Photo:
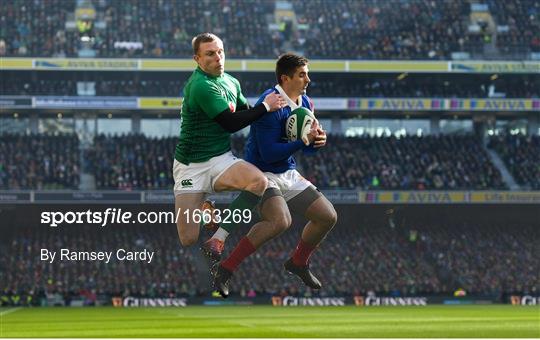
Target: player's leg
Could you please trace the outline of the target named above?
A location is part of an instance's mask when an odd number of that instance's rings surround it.
[[[213,190],[217,192],[231,190],[240,190],[241,192],[226,209],[231,213],[240,212],[241,216],[243,211],[248,210],[252,211],[260,201],[267,185],[267,179],[261,171],[250,163],[234,158],[231,153],[228,160],[226,155],[223,156],[224,160],[221,166],[217,165],[215,171],[222,170],[216,176],[213,185]],[[219,228],[210,239],[205,242],[202,247],[202,251],[212,264],[216,264],[220,259],[224,246],[224,242],[229,233],[239,224],[234,222],[234,218],[228,218],[221,221]]]
[[[246,237],[255,248],[256,250],[265,243],[279,235],[291,227],[292,218],[286,203],[283,197],[280,193],[278,189],[270,188],[266,191],[270,193],[267,199],[263,198],[261,209],[261,215],[262,221],[251,228]]]
[[[293,198],[288,202],[291,211],[304,212],[304,216],[309,220],[304,228],[300,239],[295,249],[291,258],[285,262],[284,266],[286,270],[300,277],[306,285],[317,290],[321,287],[321,283],[311,272],[309,268],[309,258],[337,222],[337,214],[332,204],[314,187],[310,186]]]
[[[263,173],[255,166],[243,160],[239,160],[224,171],[214,182],[214,190],[217,192],[229,190],[241,190],[249,192],[259,196],[262,196],[267,186],[267,179]]]
[[[199,235],[200,225],[194,221],[200,222],[195,217],[201,208],[207,192],[211,191],[211,179],[207,172],[207,167],[210,165],[205,162],[201,163],[194,163],[187,165],[179,162],[175,160],[173,166],[174,191],[175,199],[175,215],[178,233],[180,241],[184,246],[190,246],[197,242]]]
[[[268,188],[264,194],[261,205],[261,216],[262,220],[253,226],[245,237],[242,238],[227,258],[220,263],[216,271],[214,279],[214,286],[223,297],[228,297],[228,283],[233,273],[238,267],[242,261],[252,254],[265,243],[271,239],[277,236],[289,228],[291,224],[291,216],[289,210],[285,201],[279,190],[275,188]]]
[[[250,163],[241,160],[235,163],[223,172],[216,180],[213,187],[216,192],[232,190],[239,190],[242,192],[230,204],[227,209],[233,212],[237,210],[242,212],[244,210],[253,210],[259,203],[267,187],[268,181],[264,174],[260,170]],[[217,231],[215,237],[223,241],[236,225],[232,219],[220,222],[220,230]]]
[[[183,246],[189,246],[194,244],[198,241],[200,227],[199,224],[194,222],[194,216],[201,207],[205,197],[205,193],[183,193],[175,196],[175,215],[177,223],[177,229],[180,241]]]
[[[330,230],[333,228],[337,221],[337,214],[332,204],[325,196],[321,195],[307,209],[304,214],[308,221],[303,231],[301,239],[303,242],[312,246],[317,247],[324,239]]]

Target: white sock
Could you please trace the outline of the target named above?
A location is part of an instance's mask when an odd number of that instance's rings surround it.
[[[213,238],[217,239],[224,242],[227,237],[229,234],[229,232],[224,229],[220,227],[219,228],[212,237]]]

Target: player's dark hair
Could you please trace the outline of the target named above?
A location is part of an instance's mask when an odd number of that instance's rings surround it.
[[[192,46],[194,54],[197,54],[201,43],[211,42],[216,40],[220,40],[220,38],[214,34],[206,32],[198,35],[192,39]]]
[[[287,53],[280,56],[276,64],[276,71],[275,71],[278,84],[282,84],[281,77],[282,75],[286,75],[292,78],[297,68],[303,66],[308,65],[309,61],[307,58],[291,53]]]

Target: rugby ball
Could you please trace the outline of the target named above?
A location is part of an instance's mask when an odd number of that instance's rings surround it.
[[[312,123],[315,121],[315,116],[308,108],[301,107],[292,111],[286,122],[285,130],[287,139],[289,141],[295,141],[300,138],[306,145],[309,145],[309,141],[307,137],[310,131]]]

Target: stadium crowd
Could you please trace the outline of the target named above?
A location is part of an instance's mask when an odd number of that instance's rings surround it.
[[[226,44],[228,56],[235,57],[269,56],[274,54],[272,37],[269,33],[266,22],[266,13],[272,13],[275,5],[275,1],[264,1],[255,3],[251,1],[226,1],[222,2],[212,1],[203,2],[183,1],[161,1],[158,6],[151,2],[139,0],[125,2],[112,1],[101,2],[107,27],[103,35],[96,29],[96,46],[101,57],[135,56],[154,57],[166,57],[179,56],[188,57],[192,56],[191,38],[202,31],[211,31],[223,38]],[[133,41],[142,42],[143,48],[139,50],[124,50],[115,48],[113,43],[118,41]]]
[[[540,52],[540,5],[537,1],[531,0],[509,1],[486,0],[487,3],[498,25],[508,28],[506,32],[497,35],[497,47],[502,51],[507,53],[518,52],[525,50],[529,50],[535,52]]]
[[[1,291],[54,295],[58,294],[63,297],[86,295],[90,301],[100,295],[113,295],[134,294],[152,296],[166,296],[172,292],[178,295],[197,295],[196,277],[191,252],[175,243],[176,239],[174,227],[165,227],[154,225],[117,228],[109,226],[101,230],[96,230],[96,226],[83,226],[78,224],[76,228],[63,228],[59,230],[43,228],[19,228],[14,238],[4,238],[2,246],[10,256],[3,256],[0,261]],[[132,251],[140,251],[144,249],[156,252],[150,264],[143,261],[119,261],[113,258],[108,264],[89,261],[40,261],[40,249],[50,249],[54,247],[60,259],[60,249],[69,249],[75,251],[115,251],[120,248]]]
[[[78,35],[74,32],[64,29],[69,15],[75,12],[75,1],[52,0],[48,1],[16,0],[3,3],[0,9],[0,57],[12,56],[17,57],[77,57]]]
[[[454,189],[504,189],[505,185],[498,170],[491,162],[480,141],[472,136],[441,136],[418,137],[353,137],[331,136],[332,143],[329,143],[325,150],[313,156],[298,155],[297,160],[301,173],[318,187],[340,189],[403,189],[407,190]],[[160,139],[148,138],[142,135],[120,136],[109,137],[101,135],[95,139],[94,148],[86,157],[92,165],[92,170],[95,175],[97,188],[102,189],[170,189],[173,182],[170,171],[172,165],[170,156],[176,142],[174,137]],[[235,136],[232,143],[233,152],[242,158],[245,140],[244,136]]]
[[[479,139],[472,136],[462,136],[446,135],[417,137],[413,136],[399,138],[395,137],[348,137],[331,135],[325,149],[314,156],[308,156],[297,152],[297,162],[300,172],[313,183],[321,188],[352,189],[356,188],[377,190],[394,189],[416,190],[435,189],[504,189],[505,185],[498,170],[491,162]],[[243,140],[239,139],[233,145],[237,150],[242,150]]]
[[[300,172],[317,186],[324,189],[417,190],[464,190],[507,189],[499,170],[492,162],[479,139],[471,135],[440,135],[389,137],[376,137],[372,136],[350,137],[330,135],[328,144],[324,150],[313,155],[296,154],[297,164]],[[171,171],[173,154],[177,141],[176,137],[160,138],[137,135],[97,135],[92,144],[82,152],[76,135],[21,135],[5,134],[0,136],[0,189],[78,189],[81,166],[79,159],[83,160],[84,172],[94,174],[96,189],[144,190],[171,189],[173,182]],[[524,188],[539,189],[539,137],[509,136],[491,138],[489,146],[500,155],[518,183]],[[242,158],[246,137],[235,135],[232,140],[233,153]]]
[[[456,98],[487,98],[496,93],[505,98],[540,98],[540,77],[536,75],[502,75],[493,81],[487,76],[441,75],[432,75],[428,76],[410,75],[403,79],[396,79],[396,75],[336,73],[310,73],[311,81],[308,92],[311,97],[408,97],[417,98],[421,97]],[[181,97],[189,73],[175,73],[173,80],[170,75],[157,74],[145,75],[119,74],[115,72],[113,75],[92,74],[87,77],[85,82],[93,83],[95,96]],[[6,95],[77,95],[77,79],[74,75],[72,79],[59,79],[59,74],[46,74],[47,78],[35,80],[20,74],[8,73],[5,76],[20,79],[16,82],[1,82],[0,87],[1,92]],[[257,97],[268,88],[275,86],[276,82],[271,73],[233,73],[240,81],[244,95],[251,97]]]
[[[345,217],[346,222],[335,227],[312,259],[311,266],[324,282],[332,282],[320,293],[326,295],[352,294],[361,295],[371,291],[384,295],[448,294],[460,288],[475,294],[500,294],[517,291],[538,292],[540,288],[538,270],[540,263],[535,257],[535,245],[534,236],[538,237],[538,231],[532,226],[489,222],[462,222],[448,216],[448,221],[417,219],[399,223],[394,227],[366,218],[356,219],[357,223],[350,223],[353,219]],[[306,294],[306,289],[293,278],[281,272],[282,263],[288,259],[296,241],[290,234],[298,234],[301,230],[298,225],[295,231],[289,231],[266,246],[258,257],[248,259],[245,266],[234,277],[237,288],[246,292],[252,289],[259,292],[269,292],[273,294]]]
[[[39,80],[25,79],[12,73],[10,75],[6,74],[6,79],[16,79],[19,81],[2,81],[0,85],[0,90],[3,95],[32,96],[40,95],[59,96],[77,96],[77,83],[71,80],[53,79],[46,79]]]
[[[516,292],[534,294],[540,291],[539,273],[540,263],[535,253],[538,228],[533,224],[495,222],[486,217],[464,218],[458,214],[440,219],[443,207],[434,220],[418,213],[415,218],[390,222],[364,213],[360,219],[347,218],[338,224],[311,259],[311,267],[324,283],[324,288],[318,293],[310,290],[293,277],[283,271],[282,266],[293,250],[301,229],[301,221],[297,219],[291,229],[272,241],[243,263],[231,282],[235,296],[306,295],[318,294],[322,296],[363,295],[369,292],[396,296],[430,294],[451,294],[460,287],[470,294],[491,294],[502,299],[502,295]],[[0,241],[7,254],[0,259],[0,291],[7,295],[33,295],[36,302],[41,297],[59,295],[67,300],[84,296],[87,304],[95,303],[96,298],[107,296],[185,297],[206,295],[206,268],[197,259],[196,253],[179,245],[173,225],[115,226],[97,230],[95,226],[81,226],[57,229],[21,226]],[[135,251],[156,251],[152,262],[111,260],[108,264],[101,261],[40,261],[40,250],[53,248],[57,249],[115,251],[120,248]],[[246,230],[241,229],[231,235],[230,244],[235,244]]]
[[[443,222],[435,233],[430,232],[431,225],[418,226],[420,237],[417,246],[423,248],[425,255],[439,268],[439,274],[460,286],[470,293],[482,294],[483,293],[500,294],[504,292],[518,291],[539,292],[540,264],[535,257],[535,240],[539,235],[538,230],[531,226],[515,225],[516,230],[508,232],[509,223],[493,222],[489,227],[477,228],[466,223],[459,225],[455,223]]]
[[[23,189],[78,189],[80,178],[79,143],[77,136],[73,134],[60,135],[56,136],[43,134],[31,135],[8,134],[0,134],[0,189],[18,190]]]
[[[88,166],[88,170],[94,174],[97,189],[120,189],[124,190],[139,189],[171,189],[173,184],[172,173],[173,155],[177,139],[173,137],[165,138],[149,138],[142,135],[112,136],[98,135],[94,140],[93,148],[87,151],[85,155]]]
[[[335,58],[388,59],[449,59],[451,51],[465,51],[468,37],[461,23],[468,14],[470,4],[464,1],[454,2],[437,2],[425,0],[401,2],[383,2],[371,0],[363,1],[342,1],[320,0],[308,2],[298,0],[293,2],[298,21],[309,25],[309,30],[297,39],[297,45],[304,44],[305,54],[313,58],[325,58],[329,55]]]
[[[223,1],[160,1],[156,4],[143,0],[115,1],[97,0],[92,2],[96,13],[96,22],[91,33],[93,47],[98,57],[191,57],[190,38],[202,31],[211,31],[223,37],[229,57],[244,58],[273,58],[291,48],[301,51],[312,58],[383,59],[450,59],[451,52],[467,52],[483,43],[482,35],[467,32],[471,3],[466,1],[441,1],[419,0],[382,2],[374,0],[316,0],[308,2],[297,0],[290,1],[291,8],[283,8],[276,0],[254,1],[229,0]],[[66,29],[68,15],[75,12],[75,2],[52,0],[46,2],[29,0],[15,0],[0,8],[0,56],[72,57],[79,53],[79,36],[75,29]],[[508,32],[500,33],[497,46],[503,51],[510,52],[517,44],[528,50],[538,50],[540,43],[538,32],[538,6],[536,1],[511,0],[503,2],[489,1],[489,8],[497,23],[510,26]],[[280,11],[285,12],[285,20],[275,15]]]
[[[376,74],[332,73],[320,73],[310,72],[311,82],[308,89],[308,95],[313,98],[322,97],[381,97],[390,98],[394,97],[431,98],[488,98],[497,93],[500,97],[511,98],[540,98],[540,77],[533,75],[502,75],[495,80],[491,80],[488,76],[481,76],[477,75],[469,76],[461,74],[457,75],[438,74],[422,75],[409,75],[404,78],[400,78],[395,74],[386,75]],[[262,92],[271,87],[275,86],[276,81],[270,77],[261,75],[255,79],[253,75],[244,73],[234,74],[240,80],[243,89],[247,95],[259,96]]]
[[[536,190],[540,190],[540,136],[534,136],[512,135],[509,134],[504,136],[498,136],[491,138],[488,147],[494,149],[502,158],[506,166],[510,171],[518,184]]]

